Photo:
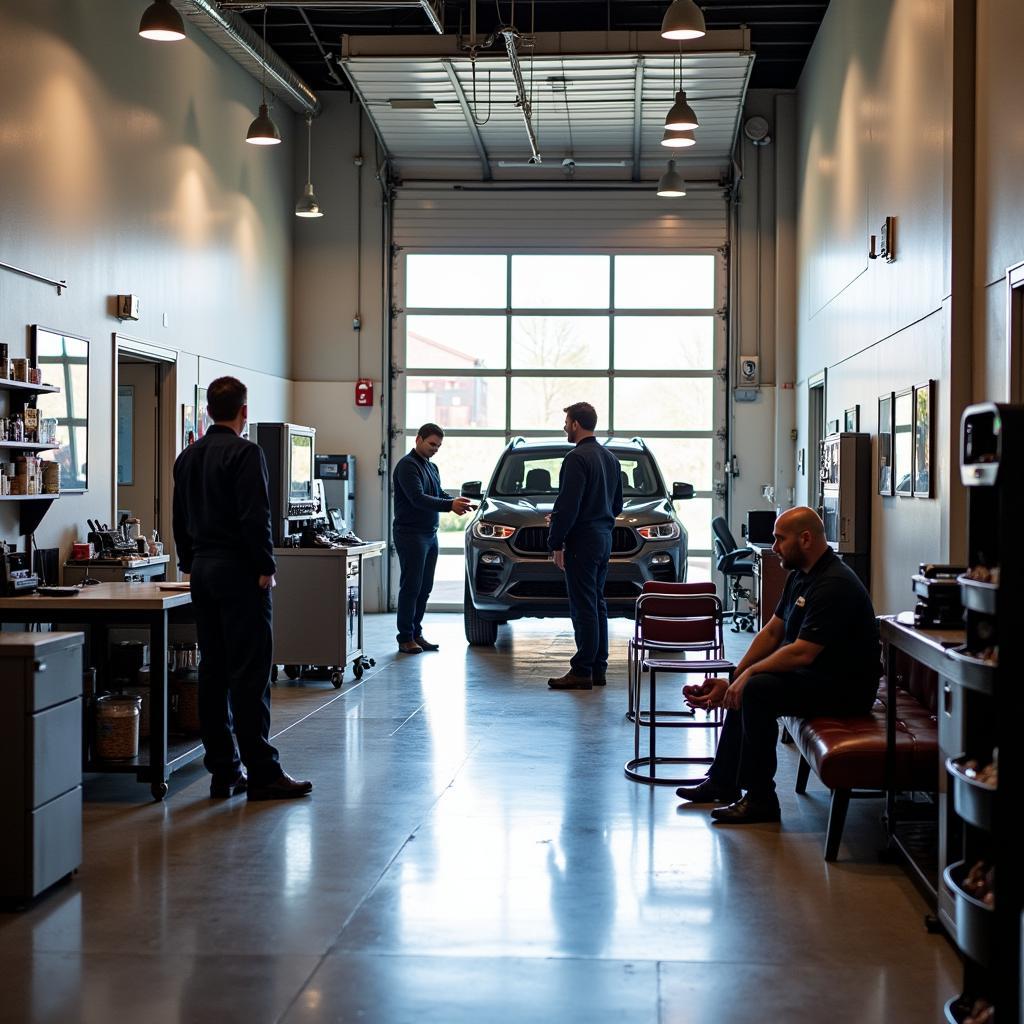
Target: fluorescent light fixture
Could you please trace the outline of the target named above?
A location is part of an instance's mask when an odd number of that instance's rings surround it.
[[[392,109],[399,110],[421,110],[436,109],[435,101],[431,98],[390,98],[388,101]]]
[[[694,146],[697,142],[691,130],[677,131],[666,130],[661,141],[661,145],[670,148],[684,148]]]
[[[168,0],[155,0],[144,12],[140,21],[138,33],[141,37],[156,41],[177,41],[186,38],[183,21],[181,15],[171,4]]]
[[[674,0],[664,15],[661,31],[661,36],[666,39],[677,40],[686,40],[699,38],[706,35],[706,29],[704,17],[694,0]]]
[[[683,179],[676,170],[676,160],[669,160],[666,171],[661,177],[659,181],[656,194],[660,197],[671,198],[685,197],[686,193]]]

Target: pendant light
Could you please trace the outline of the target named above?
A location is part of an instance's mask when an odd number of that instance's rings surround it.
[[[140,21],[138,33],[141,37],[156,41],[176,41],[186,38],[182,16],[172,5],[169,0],[154,0],[143,14]]]
[[[656,194],[660,197],[671,198],[677,198],[686,196],[685,185],[682,176],[677,173],[675,160],[669,160],[667,168],[659,181]]]
[[[270,117],[266,100],[266,91],[265,87],[267,50],[266,33],[266,24],[267,10],[264,6],[263,33],[263,58],[261,84],[261,102],[257,116],[250,125],[246,137],[246,142],[251,144],[264,146],[275,145],[282,141],[278,128]]]
[[[323,211],[315,194],[311,179],[311,132],[312,116],[307,114],[306,118],[307,132],[307,179],[305,184],[303,196],[299,199],[295,209],[295,216],[305,218],[318,218],[323,216]]]
[[[679,40],[697,39],[706,35],[706,29],[704,15],[693,0],[673,0],[672,4],[665,13],[661,29],[661,36],[666,39]]]
[[[692,130],[674,131],[666,129],[660,144],[668,148],[684,148],[693,146],[697,143]]]
[[[699,127],[699,122],[695,113],[689,104],[684,90],[679,90],[676,94],[676,100],[665,119],[665,128],[672,131],[693,130]]]

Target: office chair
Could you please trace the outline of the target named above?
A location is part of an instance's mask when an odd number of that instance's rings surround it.
[[[744,587],[741,581],[746,576],[753,580],[753,549],[749,547],[739,548],[724,518],[719,516],[712,520],[716,566],[726,579],[731,600],[731,608],[725,612],[725,617],[732,620],[732,632],[744,630],[753,631],[753,616],[748,606],[748,611],[740,611],[739,604],[741,600],[749,602],[751,591],[751,587]]]
[[[539,492],[547,492],[551,490],[551,477],[549,471],[540,467],[530,469],[527,473],[523,490],[528,493]]]

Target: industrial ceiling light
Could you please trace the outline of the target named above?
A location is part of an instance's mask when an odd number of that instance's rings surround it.
[[[172,5],[169,0],[154,0],[143,14],[140,21],[138,33],[141,37],[157,41],[177,41],[185,38],[184,24],[181,15]]]
[[[699,127],[699,122],[695,113],[689,104],[684,89],[676,92],[676,100],[665,119],[665,128],[672,131],[693,130]]]
[[[250,125],[246,137],[246,142],[251,144],[264,146],[275,145],[282,141],[278,128],[270,117],[266,100],[266,92],[265,88],[267,55],[266,28],[266,7],[264,7],[263,32],[263,55],[261,85],[261,102],[257,116]]]
[[[696,140],[693,134],[692,130],[674,131],[666,129],[663,137],[661,141],[661,145],[669,148],[684,148],[696,145]]]
[[[677,40],[685,40],[703,37],[706,33],[705,20],[701,11],[693,0],[674,0],[664,15],[661,31],[661,36],[666,39]]]
[[[676,160],[669,160],[667,168],[659,181],[656,194],[660,197],[671,198],[683,197],[686,195],[684,179],[676,170]]]
[[[307,179],[303,195],[299,200],[295,209],[295,216],[305,218],[318,218],[323,216],[323,212],[311,182],[311,130],[312,116],[307,114],[306,118],[307,130]]]

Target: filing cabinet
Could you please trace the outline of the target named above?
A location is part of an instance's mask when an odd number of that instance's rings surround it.
[[[82,846],[81,747],[82,724],[82,633],[52,632],[48,633],[0,633],[0,780],[0,821],[5,839],[0,845],[0,906],[22,906],[80,866]]]

